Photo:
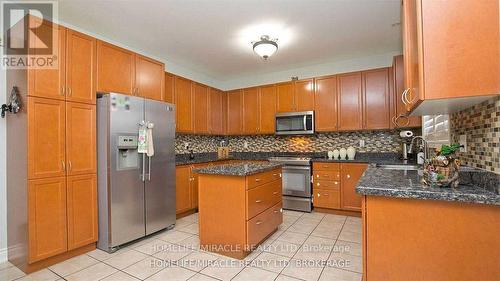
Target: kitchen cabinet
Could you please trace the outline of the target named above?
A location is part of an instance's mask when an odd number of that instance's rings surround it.
[[[260,87],[260,101],[259,105],[260,117],[260,128],[259,132],[262,134],[274,134],[275,130],[276,101],[276,85],[268,85]]]
[[[130,51],[99,40],[97,42],[97,92],[114,92],[131,95],[135,95],[135,54]]]
[[[170,103],[175,103],[175,89],[174,85],[175,75],[165,72],[165,76],[164,80],[165,80],[164,100],[165,102]]]
[[[355,190],[357,184],[367,167],[367,164],[355,163],[341,163],[341,208],[345,210],[357,211],[361,211],[362,196],[357,194]]]
[[[363,110],[362,114],[363,118],[363,129],[386,129],[390,128],[390,102],[389,79],[389,68],[381,68],[378,69],[363,71],[362,74],[363,106]]]
[[[352,72],[354,73],[341,74],[337,75],[338,110],[337,109],[338,117],[338,130],[343,131],[361,130],[363,128],[362,111],[362,77],[361,72]]]
[[[193,133],[193,117],[192,119],[193,112],[193,108],[192,81],[181,77],[175,76],[175,89],[176,109],[177,125],[176,132],[185,133]]]
[[[209,132],[214,135],[224,135],[224,117],[223,98],[223,92],[219,90],[213,88],[209,88],[209,108],[210,116],[209,120],[210,120]]]
[[[28,178],[33,179],[66,176],[66,133],[65,102],[60,100],[30,97],[28,99],[28,149],[27,153],[28,157]]]
[[[94,174],[97,172],[96,165],[96,107],[92,105],[68,102],[66,105],[66,147],[67,174],[70,175]]]
[[[304,79],[306,80],[294,81],[294,87],[295,111],[310,111],[314,109],[314,83],[313,79]]]
[[[71,176],[67,178],[67,213],[68,235],[68,250],[75,249],[97,241],[98,237],[98,224],[97,193],[97,178],[95,174],[86,175]]]
[[[315,130],[319,132],[324,132],[333,131],[337,130],[337,76],[328,76],[326,77],[320,77],[315,79],[315,96],[314,100],[315,104],[314,106],[315,116]]]
[[[338,209],[340,208],[340,191],[337,189],[331,189],[315,188],[314,193],[313,191],[314,201],[314,205],[319,208]]]
[[[191,184],[192,180],[191,173],[191,168],[190,164],[185,166],[177,166],[176,169],[176,214],[179,214],[188,211],[192,209],[192,195]]]
[[[194,133],[199,134],[207,134],[209,131],[209,98],[208,87],[204,85],[197,83],[193,83],[193,90],[194,108],[193,113],[194,129]]]
[[[260,131],[260,102],[259,100],[260,92],[259,88],[248,88],[243,90],[242,94],[243,102],[243,134],[258,134]]]
[[[403,128],[422,127],[422,116],[407,116],[408,112],[406,107],[402,100],[402,94],[404,90],[404,63],[403,56],[401,55],[399,56],[395,56],[393,60],[392,70],[392,79],[390,79],[390,84],[393,88],[391,95],[392,99],[391,104],[391,118],[392,128]]]
[[[38,261],[66,252],[68,248],[67,237],[67,218],[66,177],[55,177],[46,179],[29,180],[28,185],[28,236],[29,254],[28,261],[31,263]]]
[[[237,90],[233,91],[229,91],[227,94],[227,135],[237,135],[242,133],[243,120],[242,119],[242,90]]]
[[[291,112],[295,111],[293,84],[292,82],[285,82],[287,83],[283,83],[277,84],[277,112]]]
[[[500,44],[499,21],[499,1],[455,1],[409,0],[403,1],[402,12],[402,23],[403,49],[405,68],[405,88],[403,96],[408,110],[417,115],[444,113],[457,111],[499,94],[500,90],[500,53],[498,48]]]
[[[163,98],[165,89],[164,82],[165,77],[164,72],[165,65],[162,63],[143,56],[136,54],[135,57],[135,64],[136,68],[135,73],[136,74],[135,81],[136,92],[135,95],[146,98],[161,101],[165,100]]]

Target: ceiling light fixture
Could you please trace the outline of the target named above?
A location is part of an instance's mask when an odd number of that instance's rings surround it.
[[[255,42],[251,42],[253,43],[253,48],[254,52],[265,60],[266,60],[275,53],[278,49],[278,44],[276,43],[277,39],[270,40],[268,35],[264,35],[260,37],[260,41]]]

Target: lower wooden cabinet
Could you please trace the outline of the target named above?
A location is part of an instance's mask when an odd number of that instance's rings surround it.
[[[95,174],[89,175],[71,176],[67,178],[67,201],[68,245],[68,250],[75,249],[97,241],[98,235],[98,219],[97,196],[97,178]]]
[[[177,166],[176,169],[176,214],[182,213],[190,210],[191,208],[192,193],[191,188],[191,165],[185,166]]]
[[[360,178],[366,169],[368,164],[354,163],[348,164],[341,164],[341,178],[342,176],[341,185],[341,208],[345,210],[357,211],[361,211],[362,196],[356,193],[355,188]]]
[[[340,190],[338,189],[330,189],[316,188],[314,191],[314,204],[316,207],[323,208],[339,209],[340,207]]]

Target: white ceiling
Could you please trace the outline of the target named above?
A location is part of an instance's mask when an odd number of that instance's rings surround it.
[[[400,25],[392,25],[400,21],[400,0],[204,0],[60,0],[59,5],[59,19],[64,23],[129,47],[167,62],[166,67],[169,71],[169,62],[221,82],[240,79],[246,76],[269,74],[292,69],[401,51]],[[264,33],[278,38],[279,50],[267,63],[263,61],[253,53],[250,43]]]

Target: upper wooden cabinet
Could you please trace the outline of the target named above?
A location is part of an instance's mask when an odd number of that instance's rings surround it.
[[[260,132],[260,102],[259,98],[260,92],[259,88],[248,88],[243,90],[242,96],[243,98],[243,134],[255,134]]]
[[[116,92],[131,95],[135,94],[135,54],[132,52],[127,50],[107,43],[99,40],[97,42],[97,91],[102,92]]]
[[[288,82],[277,84],[277,111],[280,112],[309,111],[314,109],[314,83],[312,78],[304,80]]]
[[[164,72],[165,67],[163,63],[156,61],[140,55],[135,55],[136,76],[135,79],[136,91],[135,95],[154,100],[162,101],[163,99],[165,89],[164,82],[165,77]]]
[[[227,135],[237,135],[242,133],[242,127],[243,123],[242,118],[242,90],[237,90],[233,91],[229,91],[227,94]]]
[[[389,79],[389,68],[381,68],[362,72],[363,94],[363,129],[386,129],[390,128],[390,102]]]
[[[184,133],[193,133],[193,120],[192,116],[193,110],[193,103],[192,86],[193,82],[187,79],[180,77],[176,76],[174,84],[175,84],[176,113],[177,121],[177,127],[176,131]]]
[[[209,131],[208,125],[209,127],[209,96],[208,87],[204,85],[197,83],[193,83],[193,88],[194,108],[193,112],[194,116],[193,121],[194,119],[194,133],[201,134],[207,134]]]
[[[209,88],[209,108],[210,108],[209,112],[210,116],[209,121],[209,132],[216,135],[220,135],[224,134],[224,117],[223,98],[223,92],[213,88]]]
[[[295,111],[295,105],[294,96],[293,83],[291,82],[285,82],[287,83],[283,83],[277,84],[277,112],[290,112]]]
[[[327,77],[321,77],[315,79],[315,96],[314,100],[315,104],[314,108],[315,114],[315,131],[333,131],[337,130],[337,76],[329,76]]]
[[[402,14],[403,48],[405,68],[405,101],[408,109],[420,115],[453,112],[472,105],[500,93],[500,44],[499,1],[463,1],[405,0],[402,7]],[[454,98],[467,98],[453,101]]]
[[[362,115],[362,77],[361,72],[350,73],[337,75],[338,112],[338,130],[360,130],[363,128]]]
[[[275,130],[276,101],[276,97],[277,87],[274,85],[264,86],[260,87],[260,100],[259,104],[260,110],[259,108],[260,114],[260,128],[259,133],[264,134],[274,134]]]
[[[97,172],[96,165],[96,109],[94,105],[90,105],[77,103],[68,102],[66,105],[66,148],[67,170],[67,174],[70,175],[95,174]]]
[[[175,77],[173,74],[165,72],[165,80],[164,101],[170,103],[175,103],[175,87],[174,85]]]
[[[393,65],[391,69],[390,77],[389,82],[392,87],[391,96],[391,128],[410,127],[421,127],[422,123],[421,122],[422,118],[419,116],[411,116],[413,117],[406,116],[408,112],[406,107],[402,100],[403,97],[402,94],[404,90],[404,65],[403,56],[401,55],[399,56],[395,56],[393,60]]]

